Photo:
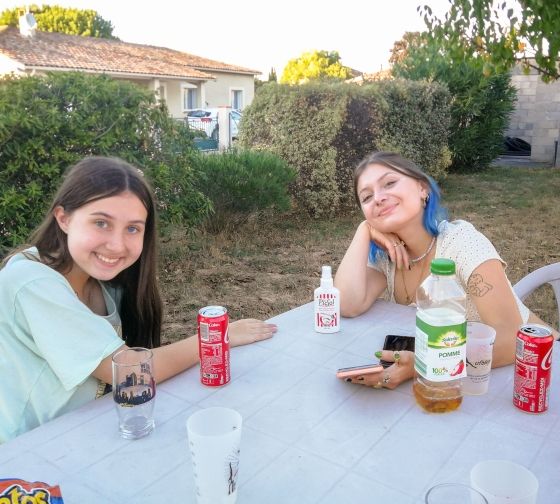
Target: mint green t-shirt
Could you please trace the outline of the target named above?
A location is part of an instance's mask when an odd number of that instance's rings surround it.
[[[99,383],[91,374],[103,359],[125,344],[119,336],[121,323],[114,297],[116,292],[101,284],[108,315],[99,317],[80,301],[65,277],[51,268],[22,254],[16,254],[0,272],[0,444],[81,405],[95,398]],[[36,249],[28,249],[29,253],[36,254]]]

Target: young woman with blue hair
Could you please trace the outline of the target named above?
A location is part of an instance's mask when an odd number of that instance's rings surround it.
[[[363,212],[365,219],[359,226],[335,276],[335,284],[341,294],[341,315],[351,317],[362,314],[379,298],[405,305],[414,304],[416,289],[430,273],[430,261],[435,258],[447,258],[455,261],[457,278],[467,293],[467,320],[485,322],[496,330],[493,358],[493,366],[497,367],[512,363],[514,359],[516,331],[522,323],[531,322],[543,323],[516,296],[504,271],[506,265],[488,239],[468,222],[461,220],[449,222],[446,218],[446,211],[440,205],[440,193],[436,182],[411,161],[391,152],[375,152],[364,159],[354,170],[354,185],[355,197]],[[382,382],[377,374],[355,377],[353,382],[376,387],[394,388],[414,375],[414,357],[412,352],[400,352],[398,362],[385,371]],[[387,361],[394,361],[393,351],[383,351],[375,354]]]

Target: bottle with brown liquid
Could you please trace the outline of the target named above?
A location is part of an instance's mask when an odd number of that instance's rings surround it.
[[[466,293],[455,278],[455,264],[452,260],[439,258],[431,261],[431,273],[417,290],[417,303],[415,357],[416,376],[413,385],[414,395],[418,404],[426,411],[434,413],[443,413],[457,409],[462,401],[461,377],[466,376]]]

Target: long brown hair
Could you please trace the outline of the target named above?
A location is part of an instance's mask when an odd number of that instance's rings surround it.
[[[69,168],[64,179],[53,200],[45,219],[31,236],[30,244],[37,247],[41,261],[63,274],[71,269],[73,261],[68,249],[67,236],[60,228],[54,216],[54,209],[61,205],[66,213],[70,213],[88,203],[101,199],[118,195],[126,191],[135,194],[145,206],[147,213],[142,252],[138,260],[131,266],[117,275],[110,283],[122,288],[123,294],[119,313],[122,321],[123,337],[128,346],[156,347],[160,345],[162,313],[162,303],[156,279],[157,255],[157,236],[155,203],[153,194],[141,171],[119,158],[94,156],[85,158]]]

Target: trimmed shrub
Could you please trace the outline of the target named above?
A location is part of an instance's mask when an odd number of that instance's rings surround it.
[[[313,215],[329,214],[337,210],[346,198],[345,186],[350,175],[351,167],[364,151],[371,150],[374,142],[377,111],[376,104],[365,98],[361,89],[356,86],[316,83],[294,86],[268,84],[260,89],[250,107],[244,111],[243,126],[239,141],[244,147],[270,150],[281,157],[298,171],[297,178],[291,186],[291,192],[301,206]],[[346,157],[338,157],[337,138]],[[358,109],[358,113],[349,115],[348,109]]]
[[[516,93],[508,73],[485,75],[485,63],[483,59],[472,53],[471,48],[465,48],[460,59],[446,51],[445,47],[424,40],[419,41],[419,46],[409,46],[407,56],[393,66],[392,71],[394,75],[408,79],[435,81],[447,85],[452,97],[451,108],[451,123],[449,143],[452,159],[451,170],[467,172],[485,170],[503,149],[503,139],[516,98]]]
[[[377,141],[377,145],[380,150],[396,151],[405,157],[411,159],[437,180],[443,180],[451,163],[451,153],[447,144],[451,120],[450,107],[450,94],[445,86],[436,85],[421,81],[410,81],[402,79],[382,81],[377,85],[379,91],[387,103],[387,113],[383,114],[382,131],[380,137]]]
[[[382,149],[397,150],[422,165],[431,174],[441,180],[449,163],[447,140],[449,120],[449,95],[446,88],[434,83],[398,82],[383,81],[365,86],[342,84],[313,83],[300,86],[290,86],[269,84],[260,88],[251,105],[244,113],[240,142],[246,148],[271,150],[297,169],[298,175],[290,190],[300,206],[313,215],[327,215],[354,204],[351,180],[352,171],[356,164],[371,151]]]
[[[483,76],[482,71],[477,69],[467,69],[464,73],[457,76],[448,84],[454,95],[452,111],[453,126],[451,132],[449,143],[452,150],[452,170],[461,172],[480,171],[488,168],[493,160],[500,155],[503,150],[503,141],[517,97],[509,73],[498,74],[487,77]]]
[[[212,211],[205,223],[206,229],[214,232],[243,222],[254,212],[272,207],[281,210],[287,210],[291,204],[287,186],[294,180],[296,173],[287,163],[277,156],[265,151],[232,150],[219,154],[198,154],[193,160],[198,176],[196,187],[211,201]]]
[[[191,167],[189,155],[194,151],[191,137],[184,126],[170,118],[165,105],[156,103],[153,93],[130,83],[116,81],[106,76],[93,76],[82,73],[51,73],[44,77],[6,77],[0,80],[0,201],[0,252],[23,242],[42,217],[65,169],[87,155],[105,155],[121,157],[141,168],[152,181],[160,203],[163,223],[183,221],[193,224],[201,221],[209,210],[209,203],[193,186],[195,175]]]

